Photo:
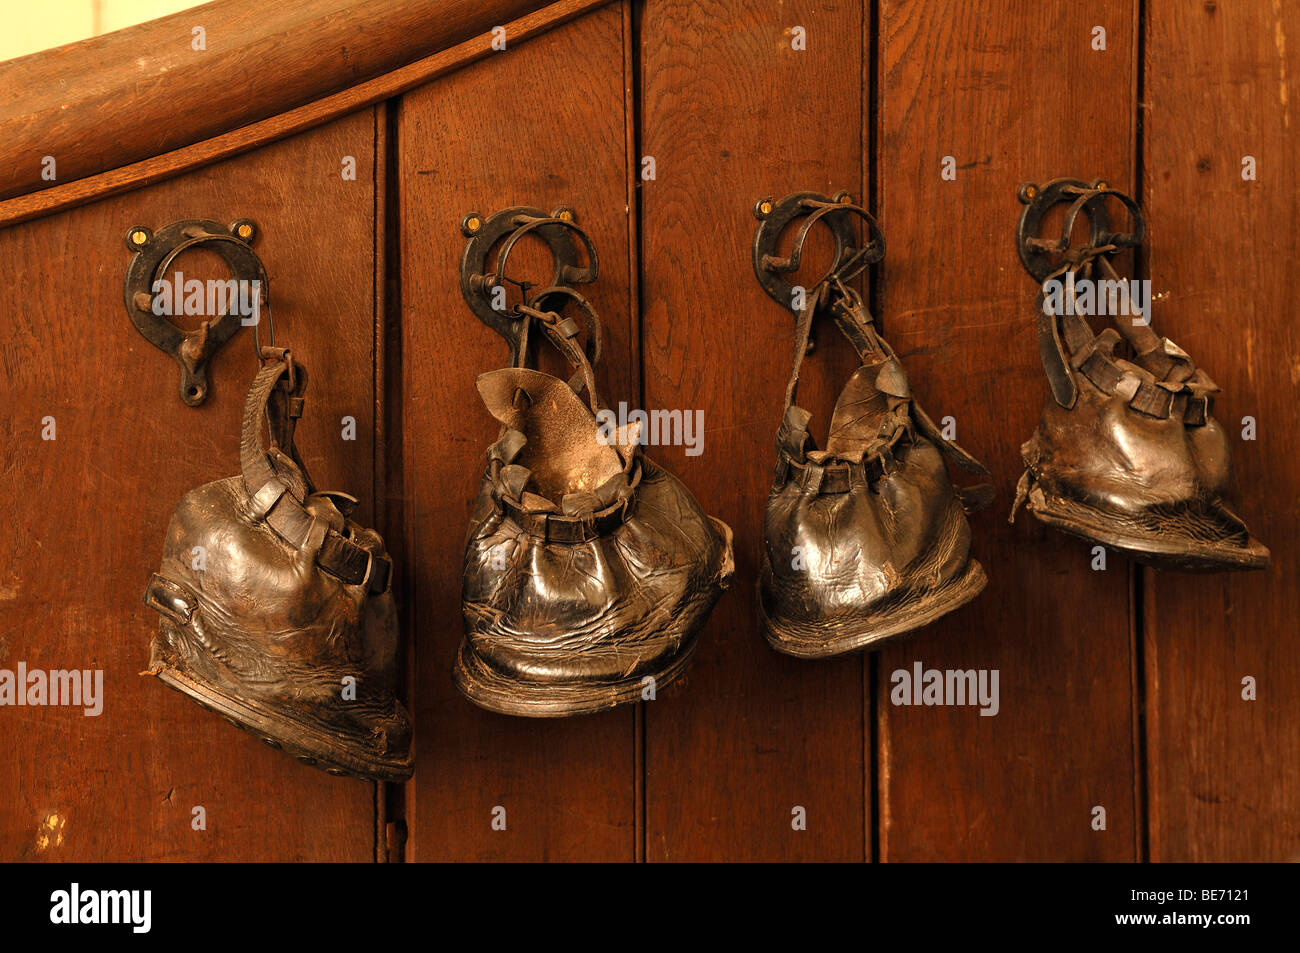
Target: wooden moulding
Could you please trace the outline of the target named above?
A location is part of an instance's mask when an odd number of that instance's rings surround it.
[[[281,7],[250,0],[221,0],[124,30],[0,63],[0,200],[0,227],[145,185],[301,131],[402,92],[492,53],[493,27],[506,26],[506,48],[608,2],[604,0],[560,0],[547,6],[538,0],[306,0]],[[54,156],[58,179],[52,183],[40,178],[44,156]],[[207,50],[192,50],[192,29],[204,28]]]

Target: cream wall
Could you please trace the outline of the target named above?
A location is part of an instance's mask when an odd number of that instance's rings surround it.
[[[0,0],[0,60],[5,60],[119,29],[198,5],[198,0]]]

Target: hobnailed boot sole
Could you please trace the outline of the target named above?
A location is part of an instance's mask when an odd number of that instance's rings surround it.
[[[403,759],[383,759],[358,753],[355,746],[341,739],[340,734],[327,732],[297,719],[286,718],[255,702],[236,699],[191,676],[180,668],[166,661],[160,651],[159,637],[155,636],[152,646],[150,672],[170,688],[188,696],[203,708],[221,716],[233,725],[250,733],[272,748],[283,751],[304,764],[320,769],[331,775],[376,781],[399,782],[409,779],[413,772],[413,757],[409,754]],[[175,626],[169,626],[174,634],[185,637]]]
[[[1270,551],[1251,536],[1245,548],[1225,543],[1197,540],[1183,534],[1160,537],[1147,532],[1134,532],[1134,523],[1080,502],[1048,496],[1036,485],[1029,491],[1025,507],[1045,524],[1073,536],[1097,543],[1153,568],[1195,572],[1241,571],[1267,568],[1271,562]]]
[[[773,620],[764,609],[760,592],[757,600],[760,626],[767,642],[776,651],[798,658],[830,658],[874,647],[886,640],[913,632],[973,600],[986,586],[987,578],[980,564],[972,558],[963,575],[947,585],[929,593],[919,601],[893,607],[880,613],[870,613],[860,616],[843,616],[818,624]]]
[[[662,672],[634,676],[609,682],[588,680],[574,681],[533,681],[511,678],[485,664],[463,639],[453,669],[453,681],[460,692],[474,704],[486,710],[501,714],[531,717],[561,717],[597,713],[623,704],[642,700],[645,678],[653,677],[655,693],[661,691],[677,679],[690,663],[699,641],[694,639]]]

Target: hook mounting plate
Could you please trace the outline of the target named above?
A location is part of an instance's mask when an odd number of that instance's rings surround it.
[[[245,287],[251,287],[257,307],[266,303],[268,278],[261,262],[250,246],[259,233],[255,222],[242,218],[228,225],[199,219],[177,221],[155,231],[138,225],[128,229],[124,242],[133,255],[124,280],[124,305],[133,324],[147,341],[172,356],[181,368],[180,397],[188,406],[202,405],[209,391],[207,367],[211,357],[246,324],[254,324],[238,308]],[[170,279],[164,274],[182,251],[199,245],[209,247],[226,262],[238,282],[235,300],[219,316],[205,320],[197,329],[184,330],[166,318],[185,297],[183,288],[172,288],[170,308],[153,293],[156,282]]]
[[[1070,240],[1074,222],[1080,212],[1087,216],[1090,228],[1089,249],[1115,245],[1115,249],[1140,245],[1144,239],[1145,225],[1141,211],[1130,197],[1110,187],[1104,179],[1096,179],[1090,183],[1074,178],[1057,178],[1040,187],[1032,183],[1023,184],[1016,195],[1024,206],[1017,228],[1016,241],[1020,260],[1031,276],[1041,283],[1060,267],[1062,257],[1071,253]],[[1053,240],[1042,237],[1043,221],[1055,205],[1068,205],[1060,239]],[[1116,199],[1128,209],[1132,225],[1130,232],[1114,232],[1105,202],[1108,197]]]

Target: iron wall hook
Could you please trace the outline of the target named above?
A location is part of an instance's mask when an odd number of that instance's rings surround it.
[[[1025,207],[1019,220],[1016,239],[1019,256],[1025,268],[1040,284],[1060,268],[1062,257],[1068,260],[1072,253],[1071,234],[1079,213],[1084,214],[1089,222],[1090,233],[1087,247],[1077,250],[1077,254],[1089,255],[1113,245],[1107,254],[1113,254],[1126,247],[1136,247],[1143,242],[1145,234],[1144,216],[1132,198],[1110,187],[1105,180],[1099,179],[1089,183],[1073,178],[1057,178],[1040,187],[1032,183],[1021,185],[1017,197]],[[1056,205],[1068,205],[1059,239],[1042,238],[1043,220]],[[1117,199],[1128,211],[1132,227],[1128,232],[1114,232],[1106,205],[1107,199]]]
[[[154,288],[181,253],[196,246],[208,246],[226,262],[238,283],[256,283],[260,307],[269,307],[268,278],[262,262],[250,247],[259,232],[252,220],[240,219],[227,226],[208,220],[183,220],[167,225],[155,232],[144,226],[133,226],[126,234],[127,249],[134,253],[125,275],[123,303],[132,322],[145,339],[174,358],[181,370],[180,397],[188,406],[199,406],[208,397],[207,363],[224,344],[235,335],[247,319],[234,304],[214,319],[204,320],[198,328],[187,331],[172,323],[156,306]],[[184,289],[175,289],[173,300],[180,300]]]
[[[794,286],[784,278],[800,268],[805,239],[816,222],[823,221],[831,231],[834,241],[834,259],[827,273],[816,285],[833,277],[846,282],[855,277],[870,264],[882,259],[885,252],[884,235],[875,219],[862,207],[852,203],[850,193],[841,190],[832,197],[809,191],[792,193],[777,201],[768,198],[760,199],[754,206],[754,215],[760,221],[753,242],[753,266],[756,278],[767,294],[788,310],[793,311]],[[800,217],[804,218],[788,257],[779,255],[779,238],[788,225]],[[868,231],[865,244],[859,244],[850,220],[855,215],[866,223]]]
[[[524,304],[543,311],[560,310],[568,300],[583,300],[573,286],[594,282],[598,271],[598,257],[593,244],[583,229],[577,225],[573,208],[561,207],[547,213],[535,207],[513,206],[487,216],[471,212],[461,219],[461,232],[468,238],[462,260],[460,278],[462,295],[476,316],[505,339],[509,345],[512,363],[518,364],[527,346],[527,317],[515,309],[495,307],[496,289],[510,283],[520,287]],[[512,280],[506,272],[509,257],[521,238],[532,233],[545,242],[552,255],[554,266],[550,281],[530,299],[529,292],[535,286],[527,282]],[[500,243],[500,249],[493,270],[488,270],[488,257]],[[580,262],[579,245],[585,250],[587,262],[585,266]]]

